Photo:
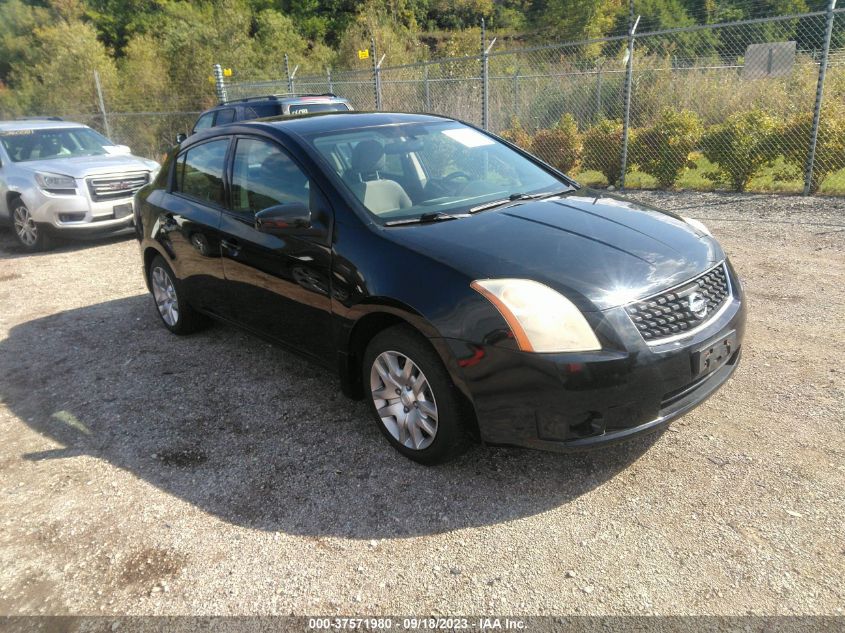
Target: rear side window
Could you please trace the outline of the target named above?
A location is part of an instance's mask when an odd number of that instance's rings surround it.
[[[234,108],[228,108],[217,111],[217,116],[215,120],[215,126],[226,124],[234,121],[235,116],[235,112],[236,112]]]
[[[289,112],[291,115],[313,113],[318,112],[341,111],[347,111],[349,109],[345,103],[333,102],[335,103],[312,103],[293,103],[289,105]]]
[[[182,153],[178,159],[174,190],[185,195],[203,202],[222,207],[224,203],[224,185],[223,176],[229,139],[225,138],[208,142],[191,148]]]
[[[262,118],[267,117],[276,116],[281,113],[280,106],[278,103],[264,103],[262,104],[251,104],[245,107],[245,117],[248,119]]]
[[[215,112],[208,112],[210,113],[203,114],[197,121],[193,129],[193,133],[194,132],[212,127]]]

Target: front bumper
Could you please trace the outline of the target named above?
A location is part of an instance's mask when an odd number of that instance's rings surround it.
[[[474,345],[455,340],[446,341],[456,362],[457,381],[464,385],[475,408],[482,440],[488,444],[517,446],[562,452],[609,444],[661,428],[707,399],[733,374],[740,360],[747,312],[736,282],[727,308],[705,327],[687,338],[660,345],[647,345],[621,307],[602,314],[606,326],[613,329],[622,342],[621,349],[587,353],[533,354],[514,351],[493,345]],[[709,374],[695,375],[692,359],[693,352],[731,332],[735,332],[736,344],[727,362]]]
[[[122,217],[115,217],[115,206],[132,205],[133,195],[105,201],[94,201],[87,194],[84,181],[79,179],[76,190],[84,192],[71,195],[51,194],[36,187],[31,188],[23,193],[23,199],[34,221],[54,232],[82,235],[111,233],[133,228],[134,219],[131,212]]]

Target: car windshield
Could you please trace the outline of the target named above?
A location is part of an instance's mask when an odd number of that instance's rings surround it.
[[[573,187],[568,181],[554,176],[504,144],[487,135],[458,122],[437,122],[378,126],[312,135],[306,139],[329,163],[362,204],[381,223],[392,223],[400,220],[441,219],[486,207],[491,208],[496,201],[508,202],[512,199],[561,191]]]
[[[12,161],[17,162],[78,157],[83,156],[105,155],[107,153],[104,147],[112,145],[110,141],[90,128],[79,127],[77,128],[31,129],[9,130],[0,132],[0,141]]]

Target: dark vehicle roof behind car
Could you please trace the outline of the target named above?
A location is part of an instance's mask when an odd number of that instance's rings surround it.
[[[193,128],[193,132],[235,122],[275,116],[305,114],[326,111],[342,111],[353,110],[349,100],[330,93],[319,94],[303,93],[292,93],[290,94],[259,96],[229,101],[209,109],[201,114]]]

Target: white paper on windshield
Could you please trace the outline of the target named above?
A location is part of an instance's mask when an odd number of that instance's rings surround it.
[[[442,133],[460,143],[466,147],[471,148],[488,145],[493,145],[495,141],[471,128],[457,128],[453,129],[442,130]]]

